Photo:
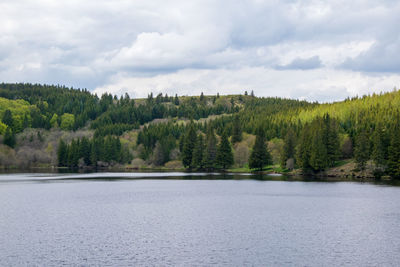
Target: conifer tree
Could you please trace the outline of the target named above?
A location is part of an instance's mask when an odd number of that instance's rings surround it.
[[[215,166],[215,161],[217,149],[217,141],[213,128],[209,126],[206,137],[206,149],[204,150],[203,163],[204,168],[210,170],[214,168]]]
[[[301,132],[299,140],[299,143],[297,147],[296,154],[296,161],[298,166],[304,171],[305,171],[311,168],[310,163],[311,143],[311,137],[309,124],[306,124]]]
[[[325,114],[323,118],[324,125],[323,126],[323,132],[325,149],[327,154],[327,165],[330,167],[334,166],[335,162],[338,160],[340,153],[340,145],[338,132],[336,120],[330,118],[329,114]]]
[[[193,151],[192,162],[192,164],[193,168],[202,169],[203,167],[203,157],[205,148],[204,145],[204,139],[202,134],[199,134],[197,138],[197,141]]]
[[[393,178],[399,179],[400,177],[400,128],[399,121],[398,118],[391,132],[390,145],[388,149],[388,166],[387,171],[389,175]]]
[[[231,146],[226,131],[224,131],[221,136],[221,140],[218,146],[216,157],[216,164],[224,169],[228,168],[229,167],[233,164],[233,155]]]
[[[13,126],[13,120],[11,111],[9,109],[5,110],[5,111],[3,115],[2,122],[8,126],[8,127],[12,128]]]
[[[197,135],[196,137],[196,132],[192,121],[185,134],[183,146],[182,157],[182,162],[185,167],[187,167],[191,168],[193,152],[195,146]]]
[[[365,168],[366,163],[369,159],[369,139],[367,134],[365,130],[362,130],[356,137],[355,148],[354,152],[355,160],[359,169],[364,170]]]
[[[283,148],[281,156],[281,163],[280,163],[282,168],[286,168],[286,163],[288,159],[293,158],[294,160],[295,156],[295,136],[293,130],[290,128],[286,134],[284,140]]]
[[[271,156],[268,151],[266,146],[265,139],[265,135],[264,130],[260,127],[257,131],[255,143],[249,159],[249,166],[251,169],[255,169],[262,170],[264,166],[271,163]]]
[[[16,144],[16,140],[14,131],[12,130],[10,126],[8,128],[7,126],[4,136],[3,143],[8,146],[12,148],[14,148],[15,144]]]
[[[234,118],[233,124],[233,128],[232,143],[234,144],[241,141],[242,139],[242,128],[240,124],[240,120],[238,115],[237,114]]]
[[[63,140],[64,139],[60,139],[57,152],[58,160],[58,166],[63,167],[63,166],[67,166],[67,146]]]
[[[328,156],[326,147],[324,143],[323,136],[321,133],[321,129],[315,128],[314,127],[313,132],[311,146],[311,150],[309,162],[311,167],[314,171],[321,171],[325,169],[328,165]]]
[[[377,167],[382,167],[386,164],[385,155],[384,136],[383,129],[381,124],[378,124],[376,127],[372,137],[373,141],[372,158],[374,162]]]

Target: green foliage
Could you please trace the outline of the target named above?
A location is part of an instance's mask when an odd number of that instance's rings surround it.
[[[394,178],[399,179],[400,177],[400,132],[399,117],[398,119],[397,117],[395,126],[391,129],[391,133],[390,144],[388,150],[388,168],[387,170],[389,175]]]
[[[59,127],[58,120],[58,116],[57,114],[53,114],[52,119],[51,117],[50,123],[52,128],[57,128]]]
[[[196,144],[193,151],[192,162],[192,164],[191,164],[193,168],[202,169],[203,169],[204,165],[203,161],[203,157],[205,149],[204,140],[203,135],[200,133],[197,138]]]
[[[60,128],[64,130],[72,130],[74,126],[75,120],[75,116],[73,114],[65,113],[61,116],[61,121]]]
[[[365,168],[366,162],[369,160],[370,156],[369,150],[370,148],[369,140],[367,132],[363,129],[357,136],[355,144],[355,149],[354,154],[357,165],[359,169],[364,170]]]
[[[11,127],[7,127],[6,131],[5,131],[3,143],[8,146],[12,148],[15,146],[16,142],[15,134]]]
[[[215,162],[217,151],[217,141],[213,128],[209,127],[208,127],[207,131],[206,140],[206,149],[204,150],[203,163],[205,169],[208,170],[212,170],[215,166]]]
[[[242,128],[240,120],[238,115],[236,115],[233,122],[233,127],[232,142],[233,144],[238,142],[242,141]]]
[[[282,168],[286,168],[286,163],[288,159],[292,158],[294,159],[295,157],[296,137],[292,129],[289,129],[286,135],[285,134],[283,149],[281,155],[281,162],[280,164]]]
[[[182,155],[182,162],[185,167],[193,168],[192,167],[192,161],[193,153],[196,142],[196,137],[197,139],[195,128],[193,124],[194,123],[191,123],[188,128],[185,134]]]
[[[256,138],[252,153],[250,154],[249,163],[249,168],[254,169],[263,170],[264,166],[272,163],[271,157],[267,149],[265,141],[265,134],[263,129],[259,128],[256,135]]]
[[[126,163],[132,159],[126,148],[122,147],[119,138],[110,136],[96,138],[88,139],[84,137],[80,139],[73,139],[70,144],[65,144],[64,140],[60,140],[57,151],[58,161],[59,166],[73,167],[72,168],[88,166],[97,166],[98,162],[109,163]]]
[[[232,149],[230,143],[228,139],[228,136],[226,132],[224,132],[221,137],[221,140],[218,146],[216,156],[216,165],[222,169],[226,169],[230,167],[233,163],[233,154]]]

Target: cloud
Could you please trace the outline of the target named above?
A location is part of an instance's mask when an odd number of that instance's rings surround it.
[[[307,59],[300,58],[296,58],[290,63],[286,65],[277,66],[276,68],[280,70],[286,70],[293,69],[306,70],[319,68],[323,66],[319,56],[312,56],[314,57],[306,58]]]
[[[114,75],[109,83],[94,90],[99,95],[105,92],[121,95],[126,92],[135,97],[146,97],[150,92],[159,93],[167,93],[172,96],[176,93],[187,95],[199,95],[202,91],[206,94],[233,94],[243,94],[245,90],[249,91],[254,90],[257,96],[270,96],[289,97],[299,99],[305,99],[313,101],[334,101],[341,100],[349,96],[363,95],[370,93],[392,90],[395,85],[400,86],[400,74],[388,74],[384,76],[369,76],[362,73],[331,69],[303,70],[289,70],[283,71],[262,67],[246,67],[238,69],[187,69],[172,73],[167,73],[149,77],[131,77],[126,74]]]
[[[384,1],[362,0],[347,1],[253,0],[238,1],[224,0],[163,1],[87,0],[56,1],[2,0],[0,6],[0,80],[6,82],[37,82],[89,88],[97,91],[110,85],[117,92],[130,89],[133,81],[144,87],[140,90],[161,90],[164,85],[179,94],[193,93],[210,88],[210,92],[222,87],[226,93],[238,92],[240,87],[255,88],[264,94],[324,99],[336,99],[339,92],[352,92],[350,86],[361,87],[333,79],[323,79],[329,72],[330,77],[346,77],[363,85],[381,85],[385,88],[393,87],[400,69],[398,52],[400,44],[397,27],[400,2],[389,0]],[[296,82],[304,82],[304,87],[294,86]],[[303,74],[307,82],[300,79]],[[326,89],[322,94],[320,88]]]
[[[373,46],[367,51],[352,59],[350,58],[345,61],[340,67],[346,68],[352,70],[370,72],[385,72],[400,73],[400,34],[396,39],[378,43]]]

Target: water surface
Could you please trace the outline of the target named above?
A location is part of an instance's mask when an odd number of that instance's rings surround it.
[[[398,266],[400,262],[400,187],[350,182],[299,182],[251,180],[249,176],[193,174],[172,173],[146,174],[115,174],[66,174],[62,175],[28,174],[0,175],[0,266],[98,265],[126,266],[130,265],[183,266],[346,266]],[[175,179],[165,179],[169,174]]]

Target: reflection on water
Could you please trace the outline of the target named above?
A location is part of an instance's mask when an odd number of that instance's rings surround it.
[[[400,188],[392,186],[350,182],[327,183],[294,181],[272,181],[277,177],[235,175],[179,173],[97,173],[93,174],[0,174],[0,266],[97,265],[124,266],[128,265],[187,266],[197,265],[256,266],[343,266],[395,266],[400,264]],[[165,179],[169,174],[172,179]]]

